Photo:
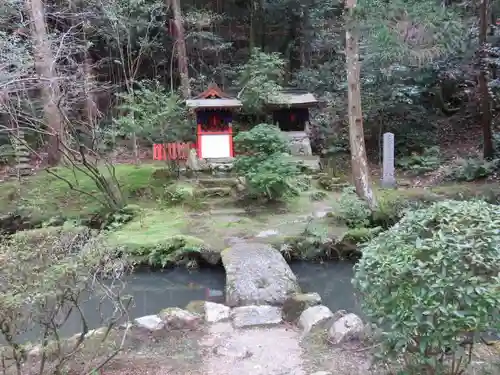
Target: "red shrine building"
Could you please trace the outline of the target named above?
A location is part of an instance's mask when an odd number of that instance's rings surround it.
[[[232,123],[234,111],[242,107],[241,101],[231,97],[222,92],[216,84],[212,84],[203,92],[192,99],[186,100],[186,106],[190,109],[194,110],[196,115],[197,131],[196,147],[198,158],[203,159],[224,159],[234,157]]]

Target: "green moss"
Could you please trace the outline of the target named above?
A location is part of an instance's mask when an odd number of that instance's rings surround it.
[[[189,224],[185,215],[181,209],[174,208],[166,210],[144,210],[133,220],[115,231],[108,233],[108,239],[111,244],[128,248],[151,247],[159,244],[174,236],[181,234],[185,230]]]
[[[146,264],[157,267],[163,267],[184,262],[189,261],[193,254],[199,253],[202,248],[206,247],[205,242],[203,240],[191,235],[183,234],[187,231],[189,224],[188,218],[181,209],[174,208],[160,211],[150,210],[144,210],[140,215],[130,222],[122,226],[118,229],[107,234],[106,239],[107,243],[115,247],[120,248],[127,252],[137,263]]]
[[[62,236],[72,237],[79,236],[86,237],[90,235],[91,231],[86,227],[61,226],[59,227],[53,227],[41,228],[17,232],[11,238],[22,241],[26,241],[29,243],[37,243],[46,239],[53,238],[58,238]]]
[[[52,169],[60,178],[43,171],[25,180],[21,183],[15,182],[2,183],[2,189],[0,189],[0,212],[12,211],[18,207],[28,209],[32,208],[43,212],[46,220],[61,213],[65,218],[74,218],[95,213],[102,209],[101,204],[90,196],[100,198],[101,194],[95,185],[94,181],[83,173],[69,168],[56,168]],[[163,191],[165,185],[171,182],[164,179],[153,179],[152,174],[158,169],[164,167],[164,164],[142,164],[138,166],[126,164],[115,165],[115,174],[125,196],[131,199],[137,199],[144,195],[149,196]],[[64,180],[69,181],[79,190],[91,195],[82,194],[70,188]],[[103,172],[106,177],[111,177],[104,167]]]

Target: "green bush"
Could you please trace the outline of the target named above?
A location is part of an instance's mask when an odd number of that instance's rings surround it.
[[[458,181],[460,182],[465,181],[469,182],[489,177],[499,166],[499,160],[497,159],[491,161],[487,161],[483,159],[479,158],[468,158],[466,159],[461,159],[458,166],[454,168],[449,172],[447,177],[452,180]]]
[[[350,186],[343,189],[342,193],[334,208],[334,217],[338,220],[346,224],[349,228],[366,227],[369,225],[371,216],[371,211],[365,201],[359,198],[355,191],[354,187]]]
[[[384,196],[382,195],[378,197],[377,208],[372,212],[371,221],[371,226],[381,226],[382,228],[387,229],[396,224],[404,215],[407,210],[413,208],[421,207],[423,203],[419,201],[410,201],[407,197],[396,195],[388,195]]]
[[[89,357],[89,351],[82,353],[85,349],[84,340],[92,325],[109,329],[101,339],[105,347],[91,353],[99,353],[99,362],[108,356],[113,356],[111,329],[129,315],[127,310],[131,300],[123,294],[125,284],[121,278],[130,265],[116,250],[104,244],[101,238],[89,236],[86,228],[45,228],[34,231],[21,232],[0,242],[0,309],[3,368],[31,368],[34,373],[44,373],[63,374],[69,363],[79,361],[85,353],[89,363],[95,363],[96,357]],[[99,311],[100,306],[107,306],[101,313],[93,316],[101,319],[90,322],[84,312],[86,303],[90,299],[95,300]],[[26,355],[30,347],[26,340],[27,331],[39,349],[39,353],[44,355],[42,361],[33,361],[31,356]],[[77,327],[81,327],[82,331],[77,339],[65,340],[69,321]],[[86,373],[91,369],[82,369]]]
[[[198,258],[200,250],[204,247],[204,243],[197,238],[189,236],[177,235],[166,239],[152,246],[145,246],[129,247],[124,249],[125,251],[136,264],[147,265],[154,267],[163,268],[176,265],[183,264],[189,267],[196,267],[197,265],[195,258]]]
[[[356,266],[353,283],[360,294],[364,311],[371,321],[386,330],[382,340],[384,357],[404,355],[406,360],[417,365],[425,364],[419,374],[433,374],[442,370],[444,354],[456,354],[452,358],[466,365],[467,356],[460,344],[465,336],[476,341],[480,333],[500,327],[500,316],[497,309],[500,304],[500,207],[481,201],[443,201],[426,208],[408,213],[399,223],[371,240],[363,249],[363,257]],[[461,367],[454,363],[455,371],[445,370],[447,374],[458,374]]]
[[[298,195],[301,189],[298,183],[299,171],[297,164],[293,161],[287,153],[289,150],[288,141],[281,132],[278,127],[266,124],[259,124],[249,131],[239,133],[234,139],[236,151],[240,155],[235,158],[234,169],[239,175],[244,177],[251,197],[263,197],[268,200],[277,200],[288,197]]]
[[[438,147],[434,146],[425,149],[421,154],[415,153],[409,156],[403,157],[397,160],[397,166],[401,169],[417,175],[420,174],[438,169],[441,164],[441,159],[440,152]]]

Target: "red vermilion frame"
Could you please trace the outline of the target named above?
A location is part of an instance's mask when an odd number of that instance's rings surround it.
[[[229,126],[227,131],[203,131],[202,128],[201,124],[198,124],[197,129],[197,142],[196,146],[198,157],[201,158],[202,152],[202,148],[201,137],[204,135],[229,135],[229,140],[230,144],[229,145],[230,157],[234,157],[234,151],[232,131],[232,126]]]

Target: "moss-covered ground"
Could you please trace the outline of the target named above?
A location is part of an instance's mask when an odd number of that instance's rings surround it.
[[[283,244],[286,238],[297,236],[305,232],[313,232],[316,237],[341,237],[348,229],[324,215],[333,209],[340,192],[326,192],[317,195],[319,189],[314,187],[288,203],[258,206],[254,203],[243,206],[231,196],[206,197],[195,193],[196,189],[212,189],[218,185],[226,189],[232,184],[228,179],[211,182],[211,177],[201,176],[205,182],[193,185],[194,179],[177,179],[165,173],[165,166],[162,162],[138,165],[120,164],[115,167],[115,172],[127,202],[139,206],[139,213],[131,222],[117,227],[109,233],[108,240],[113,244],[136,250],[147,248],[167,247],[172,250],[178,245],[172,245],[172,241],[181,241],[184,247],[191,249],[203,246],[219,252],[224,249],[232,238],[252,239],[273,244]],[[59,177],[43,171],[21,182],[13,181],[2,182],[0,192],[0,214],[23,209],[39,221],[50,222],[56,217],[66,220],[82,220],[103,211],[103,207],[99,200],[102,196],[91,179],[82,173],[63,168],[54,171]],[[473,183],[443,185],[430,188],[405,188],[394,190],[375,190],[383,209],[389,210],[393,201],[431,201],[447,198],[469,199],[476,197],[495,202],[499,202],[500,190],[497,184]],[[71,188],[66,181],[75,186],[79,191]]]

